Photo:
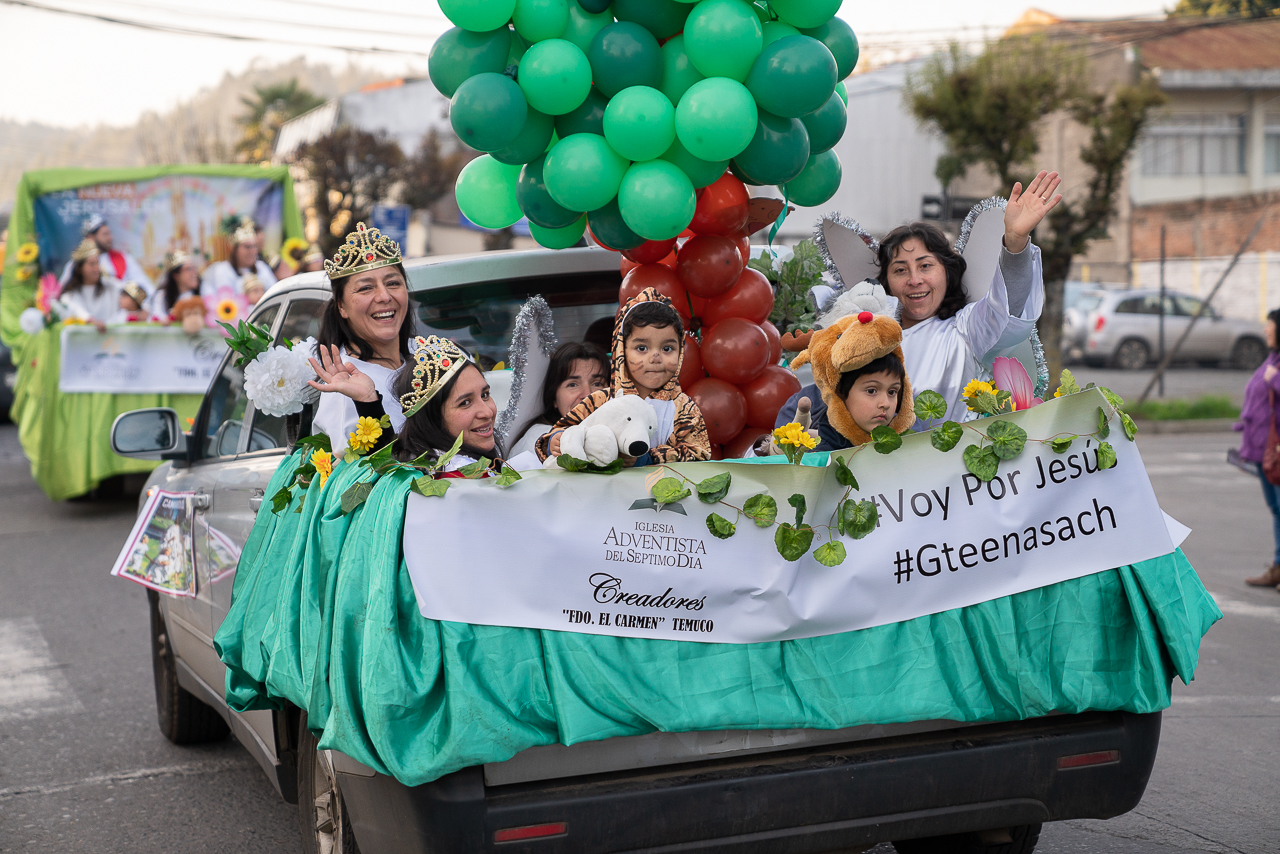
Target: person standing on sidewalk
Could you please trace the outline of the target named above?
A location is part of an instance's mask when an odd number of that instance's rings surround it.
[[[1277,350],[1277,325],[1280,321],[1280,309],[1274,309],[1266,317],[1265,334],[1270,353],[1251,378],[1246,387],[1240,422],[1233,426],[1243,435],[1239,454],[1242,460],[1252,464],[1260,479],[1264,498],[1272,516],[1273,535],[1276,549],[1272,563],[1262,575],[1246,579],[1247,584],[1253,586],[1271,586],[1280,591],[1280,487],[1269,482],[1262,470],[1264,452],[1272,422],[1280,412],[1275,404],[1280,404],[1280,354]]]

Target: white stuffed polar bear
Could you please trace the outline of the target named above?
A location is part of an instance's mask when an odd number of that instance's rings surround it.
[[[602,405],[581,422],[565,429],[560,438],[560,453],[601,465],[608,465],[620,456],[641,457],[653,446],[653,438],[658,426],[657,412],[644,400],[637,395],[628,395],[620,393]],[[549,458],[548,462],[554,465],[554,458]]]

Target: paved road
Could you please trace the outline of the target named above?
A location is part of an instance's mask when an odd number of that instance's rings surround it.
[[[1163,399],[1154,388],[1149,400],[1189,399],[1194,400],[1206,395],[1227,396],[1238,406],[1243,402],[1244,388],[1253,372],[1228,369],[1189,367],[1176,367],[1166,373]],[[1082,365],[1070,365],[1081,387],[1090,382],[1110,388],[1131,404],[1136,402],[1154,374],[1154,370],[1128,371],[1106,368],[1092,368]]]
[[[155,724],[144,595],[138,586],[105,575],[134,518],[132,500],[52,504],[30,481],[11,426],[0,426],[0,852],[291,852],[299,850],[294,809],[283,803],[247,754],[232,741],[197,749],[173,747],[161,737]],[[1184,854],[1188,852],[1274,852],[1280,849],[1280,808],[1275,807],[1280,744],[1280,592],[1246,588],[1240,580],[1264,563],[1271,547],[1268,518],[1255,482],[1221,463],[1232,435],[1156,435],[1139,439],[1164,509],[1196,529],[1183,546],[1227,616],[1205,638],[1198,677],[1190,687],[1175,681],[1175,705],[1165,715],[1161,750],[1144,800],[1134,812],[1112,820],[1071,822],[1046,826],[1038,852],[1045,854]]]

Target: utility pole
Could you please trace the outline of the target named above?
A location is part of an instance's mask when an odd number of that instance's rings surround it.
[[[1158,342],[1158,363],[1163,365],[1165,353],[1165,317],[1166,281],[1165,277],[1166,261],[1166,225],[1162,222],[1160,234],[1159,303]],[[1163,399],[1164,393],[1164,371],[1160,370],[1157,375],[1158,381],[1158,396]]]

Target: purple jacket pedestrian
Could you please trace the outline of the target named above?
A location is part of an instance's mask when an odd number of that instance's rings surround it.
[[[1262,575],[1246,579],[1246,583],[1253,586],[1271,586],[1280,591],[1280,487],[1270,483],[1262,473],[1261,468],[1272,419],[1280,416],[1280,354],[1277,350],[1276,332],[1280,317],[1280,308],[1268,313],[1265,329],[1266,341],[1271,351],[1265,361],[1258,368],[1247,384],[1240,422],[1234,428],[1243,435],[1239,454],[1243,460],[1256,464],[1265,501],[1271,513],[1274,539],[1276,546],[1273,562]],[[1270,402],[1274,394],[1275,406]]]

